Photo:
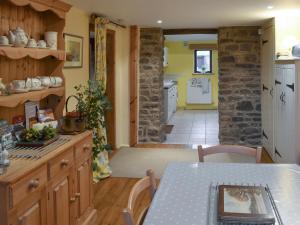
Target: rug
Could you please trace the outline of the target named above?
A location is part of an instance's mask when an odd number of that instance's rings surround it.
[[[187,149],[174,149],[152,148],[121,148],[113,157],[110,162],[112,170],[112,177],[140,178],[144,177],[147,170],[151,168],[154,172],[157,178],[161,178],[166,167],[169,163],[174,162],[178,162],[182,161],[187,162],[198,162],[198,155],[197,150]],[[255,163],[255,159],[253,158],[241,155],[224,153],[224,154],[209,155],[205,157],[205,162],[230,163]]]
[[[167,134],[171,134],[171,133],[173,129],[174,125],[165,125],[164,128],[165,133]]]

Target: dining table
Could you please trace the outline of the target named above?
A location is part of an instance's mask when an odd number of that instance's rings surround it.
[[[233,185],[256,186],[263,186],[270,190],[272,202],[274,203],[274,213],[276,220],[276,225],[300,225],[300,166],[295,164],[250,164],[228,163],[206,163],[174,162],[169,164],[165,170],[158,188],[153,199],[145,219],[143,225],[217,225],[217,195],[215,190],[218,185]]]

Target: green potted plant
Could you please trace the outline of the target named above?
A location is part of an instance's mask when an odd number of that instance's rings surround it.
[[[84,115],[86,122],[86,128],[93,131],[93,160],[94,180],[97,181],[103,178],[110,176],[111,172],[108,163],[108,156],[107,151],[111,150],[110,146],[106,142],[106,128],[105,115],[106,111],[110,109],[111,105],[108,99],[105,95],[104,82],[100,81],[89,80],[87,86],[81,85],[75,86],[76,94],[78,101],[76,107],[77,111],[82,113]]]

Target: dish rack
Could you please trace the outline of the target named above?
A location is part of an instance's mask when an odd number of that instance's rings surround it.
[[[12,160],[16,160],[20,159],[24,160],[37,160],[41,158],[52,151],[63,145],[71,140],[71,136],[64,135],[60,135],[58,139],[50,144],[46,146],[38,147],[24,147],[16,146],[9,149],[8,148],[9,155],[9,159]]]

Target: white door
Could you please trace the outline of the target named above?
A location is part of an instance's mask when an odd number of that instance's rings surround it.
[[[262,142],[263,146],[268,152],[273,159],[274,157],[274,114],[273,116],[274,108],[274,104],[273,100],[274,90],[274,59],[275,53],[274,48],[275,44],[274,39],[274,26],[271,26],[264,29],[262,37],[262,57],[261,61],[262,65],[262,78],[261,83],[262,89],[262,109],[261,107],[262,113]]]
[[[275,128],[274,129],[274,143],[275,149],[274,147],[275,153],[274,158],[276,162],[280,162],[282,157],[283,157],[282,153],[282,149],[284,148],[283,142],[284,144],[284,138],[282,135],[283,131],[282,130],[284,126],[283,121],[283,107],[284,107],[282,103],[283,89],[284,82],[283,80],[284,74],[283,76],[284,70],[282,66],[283,65],[277,65],[276,68],[275,78],[274,82],[275,86],[274,98],[275,100],[274,121]]]

